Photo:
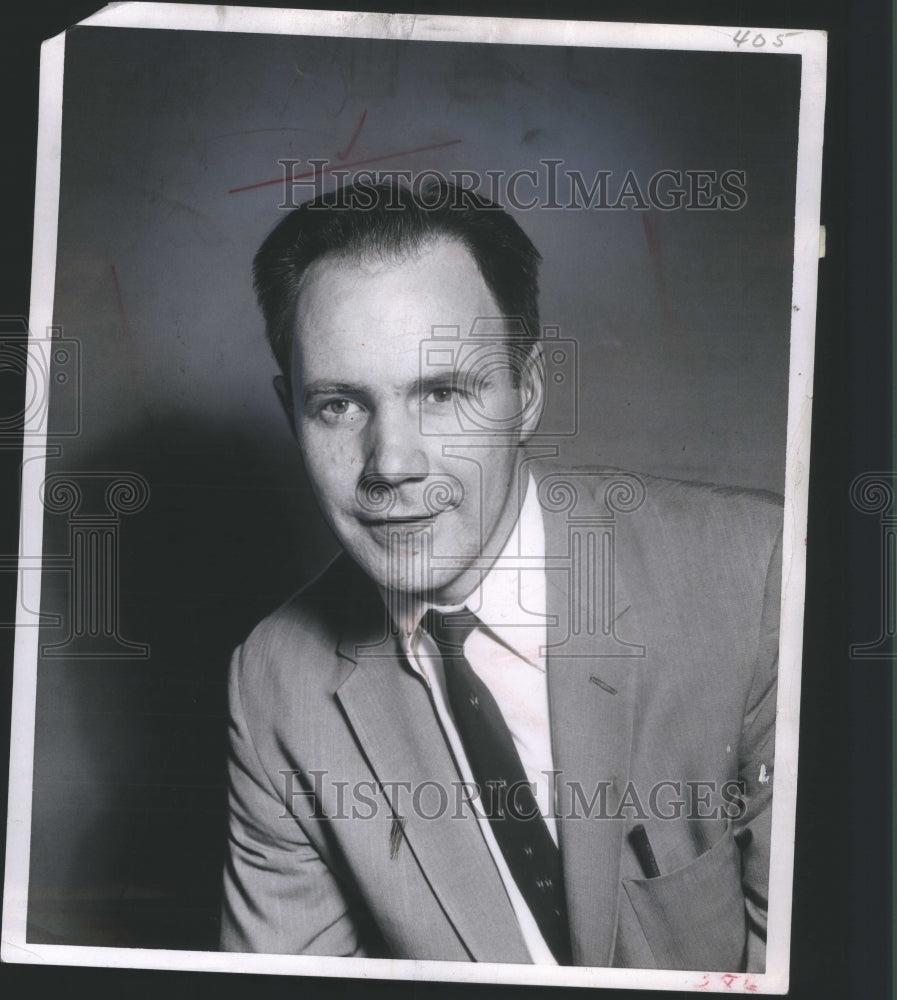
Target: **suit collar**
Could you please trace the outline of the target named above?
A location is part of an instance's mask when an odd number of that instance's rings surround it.
[[[451,803],[443,816],[427,819],[432,806],[409,810],[409,793],[400,798],[394,785],[386,794],[394,814],[403,820],[404,848],[412,852],[450,922],[475,961],[530,962],[530,958],[511,905],[473,813],[461,803],[462,818],[458,818],[456,806],[460,779],[431,702],[428,688],[400,654],[396,628],[382,601],[377,587],[357,569],[353,586],[347,591],[345,625],[336,652],[356,665],[335,692],[351,728],[379,783],[408,782],[410,789],[446,788]],[[372,847],[372,857],[383,846]]]

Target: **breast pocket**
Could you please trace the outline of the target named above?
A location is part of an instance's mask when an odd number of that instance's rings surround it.
[[[743,967],[747,930],[746,914],[741,883],[740,857],[730,829],[710,849],[688,865],[655,878],[623,878],[623,886],[659,968],[704,971],[738,971]]]

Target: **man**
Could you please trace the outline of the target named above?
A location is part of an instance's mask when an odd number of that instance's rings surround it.
[[[221,938],[224,949],[280,953],[721,970],[763,970],[777,652],[780,504],[765,494],[637,477],[608,470],[557,470],[532,458],[543,403],[545,368],[537,304],[538,251],[508,214],[470,192],[444,185],[417,194],[401,187],[345,188],[291,212],[265,241],[255,261],[256,288],[282,375],[276,381],[319,505],[345,551],[314,581],[259,625],[234,656],[231,674],[230,839]]]

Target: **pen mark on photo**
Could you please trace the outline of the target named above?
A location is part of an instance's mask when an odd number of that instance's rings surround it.
[[[366,119],[367,109],[365,109],[362,114],[345,150],[339,151],[335,154],[337,159],[341,161],[346,159],[351,151],[354,147],[358,139]]]
[[[649,210],[643,214],[642,219],[644,233],[656,286],[660,300],[664,319],[668,321],[670,314],[666,277],[660,237],[660,216],[655,210]]]
[[[110,263],[109,268],[112,279],[115,296],[123,332],[124,332],[130,337],[131,331],[123,299],[115,265],[114,263]]]
[[[404,835],[405,817],[399,816],[393,817],[390,833],[390,859],[393,860],[397,857],[401,844]]]
[[[590,681],[609,693],[615,696],[618,692],[617,689],[613,687],[594,675],[590,675]]]

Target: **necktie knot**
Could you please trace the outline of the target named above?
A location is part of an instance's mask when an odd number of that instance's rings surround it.
[[[438,647],[442,656],[458,657],[463,655],[463,647],[471,632],[482,624],[476,615],[466,608],[448,613],[435,608],[429,608],[423,620],[423,627],[432,638]]]

